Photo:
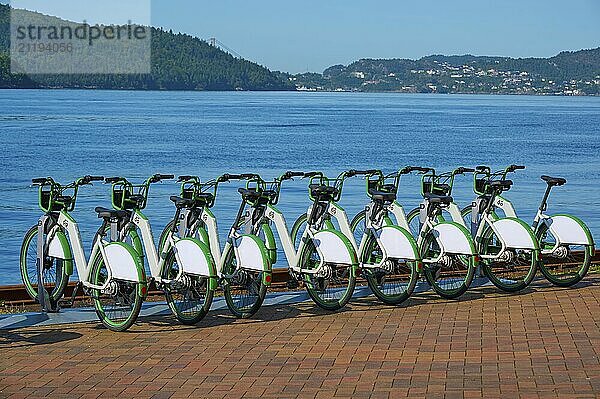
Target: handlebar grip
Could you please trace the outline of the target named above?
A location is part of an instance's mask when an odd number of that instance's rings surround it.
[[[347,177],[352,177],[356,175],[372,175],[380,172],[379,171],[379,170],[372,169],[370,170],[350,170],[345,173]]]
[[[174,179],[175,176],[172,174],[156,174],[158,175],[154,175],[160,180],[163,180]]]
[[[488,166],[482,165],[476,166],[476,171],[481,172],[482,172],[486,171],[490,169]]]
[[[219,181],[225,182],[231,180],[238,180],[242,178],[241,175],[237,174],[226,174],[228,173],[224,174],[217,179]]]
[[[313,171],[314,172],[310,172],[304,173],[304,177],[310,178],[321,174],[321,172],[317,172]]]
[[[105,184],[106,183],[115,183],[123,179],[124,178],[118,177],[108,177],[104,179]]]
[[[104,179],[104,177],[102,176],[86,176],[90,182],[93,181],[103,181]]]
[[[240,175],[242,179],[247,179],[260,178],[260,175],[253,173],[245,173]]]
[[[43,184],[47,182],[48,180],[48,178],[35,178],[33,179],[32,180],[32,184]]]
[[[290,179],[294,177],[304,177],[305,175],[305,173],[304,172],[300,172],[288,171],[284,173],[283,178],[284,179]]]
[[[516,171],[517,170],[522,170],[526,168],[524,165],[518,165],[512,164],[514,165],[511,165],[506,169],[512,172]]]
[[[426,167],[414,167],[414,171],[417,171],[423,174],[431,172],[435,172],[436,171],[432,168]]]
[[[455,169],[454,174],[459,174],[470,173],[475,172],[475,169],[463,167],[458,167],[460,168]]]
[[[190,180],[194,177],[190,175],[182,175],[178,177],[178,182],[180,182]]]

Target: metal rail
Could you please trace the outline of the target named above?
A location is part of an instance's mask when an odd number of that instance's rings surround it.
[[[4,304],[9,306],[22,305],[28,305],[35,304],[35,301],[30,298],[23,285],[9,285],[7,286],[0,286],[0,304]],[[289,279],[289,275],[287,269],[283,268],[273,269],[272,284],[274,289],[284,290],[288,289],[286,284]],[[163,292],[157,289],[157,288],[152,282],[148,291],[148,296],[151,297],[164,296]],[[73,291],[76,286],[76,282],[70,282],[66,288],[64,298],[71,298]],[[600,263],[600,251],[596,249],[596,253],[591,262],[596,264]],[[81,289],[80,289],[75,299],[80,300],[86,298]]]
[[[0,286],[0,304],[5,303],[3,304],[11,306],[18,305],[28,305],[37,303],[30,298],[24,286],[22,285],[14,285]],[[277,288],[284,288],[289,278],[287,269],[274,269],[273,271],[272,284]],[[149,297],[163,296],[165,294],[162,291],[158,290],[154,283],[151,283],[148,292]],[[71,282],[66,286],[64,297],[70,299],[76,286],[76,282]],[[80,301],[86,297],[80,288],[75,299]]]

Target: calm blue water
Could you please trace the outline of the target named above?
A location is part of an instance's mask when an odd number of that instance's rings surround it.
[[[499,167],[512,163],[523,163],[529,168],[511,177],[516,185],[507,195],[516,204],[522,218],[531,219],[545,186],[539,177],[542,173],[568,178],[568,184],[553,191],[550,209],[575,213],[589,223],[596,240],[600,242],[600,98],[571,98],[553,97],[320,93],[233,93],[1,90],[0,95],[0,191],[2,198],[0,213],[0,284],[20,283],[18,260],[22,234],[38,220],[37,191],[29,186],[31,177],[51,176],[64,183],[86,174],[121,175],[140,180],[154,173],[198,174],[205,180],[226,173],[256,171],[269,178],[288,169],[323,170],[332,175],[349,168],[380,168],[389,171],[411,164],[436,167],[442,170],[462,165],[492,164]],[[74,217],[79,221],[86,250],[99,223],[93,210],[96,205],[110,206],[109,186],[97,184],[81,189]],[[157,236],[175,209],[167,198],[180,190],[176,184],[167,182],[153,187],[146,212]],[[289,227],[308,204],[305,181],[291,182],[281,195],[280,207],[288,217]],[[234,182],[222,191],[215,209],[221,233],[225,233],[240,201]],[[352,216],[365,205],[364,181],[356,179],[346,186],[342,204]],[[400,200],[410,209],[419,203],[418,179],[409,177],[402,181]],[[456,182],[454,196],[460,204],[468,204],[472,198],[471,181],[466,177]]]

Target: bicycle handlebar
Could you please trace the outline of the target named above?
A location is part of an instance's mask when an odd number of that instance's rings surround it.
[[[410,166],[406,166],[397,173],[400,175],[409,174],[416,171],[422,173],[422,174],[434,171],[434,169],[426,167]]]
[[[49,177],[45,177],[47,178],[36,178],[32,179],[32,184],[35,185],[44,185],[44,184],[53,182],[53,179]]]
[[[199,178],[196,176],[186,175],[182,175],[178,177],[177,182],[182,182],[191,180],[195,180]]]
[[[303,177],[305,176],[305,172],[301,172],[287,171],[280,177],[280,180],[289,180],[295,177]]]
[[[527,168],[523,165],[518,165],[512,164],[506,168],[506,172],[514,172],[517,170],[523,170]]]
[[[227,173],[222,175],[215,180],[218,182],[226,182],[232,180],[247,180],[256,178],[260,179],[260,175],[252,173],[236,174],[229,174]]]
[[[452,172],[452,174],[457,175],[461,175],[467,173],[473,173],[477,171],[473,168],[459,167]]]
[[[104,179],[105,184],[106,183],[115,183],[126,179],[123,178],[121,177],[108,177]]]
[[[150,184],[159,182],[163,180],[167,180],[174,179],[175,176],[172,174],[159,174],[157,173],[148,179],[147,182]]]
[[[372,170],[349,170],[344,173],[346,177],[352,177],[358,175],[370,175],[379,174],[382,172],[381,171],[374,169],[370,169]]]

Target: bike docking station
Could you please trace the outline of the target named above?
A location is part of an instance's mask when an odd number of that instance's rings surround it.
[[[570,287],[583,279],[593,261],[597,261],[593,236],[583,220],[567,214],[546,215],[551,188],[566,184],[566,178],[540,176],[547,186],[532,224],[519,219],[511,202],[501,195],[514,185],[506,175],[526,167],[513,165],[495,172],[489,166],[463,167],[441,174],[430,168],[409,166],[386,175],[378,169],[345,171],[330,179],[321,172],[287,172],[269,181],[254,173],[220,175],[215,179],[202,182],[198,176],[179,176],[180,196],[170,196],[176,211],[162,232],[156,247],[149,220],[143,213],[151,184],[174,179],[174,175],[155,174],[137,185],[122,177],[84,176],[64,186],[49,177],[32,179],[32,186],[38,186],[39,207],[44,213],[25,235],[20,254],[20,270],[27,296],[39,303],[42,314],[54,314],[73,306],[79,289],[91,300],[97,317],[108,330],[125,331],[135,323],[139,315],[173,314],[182,324],[197,324],[212,308],[229,309],[236,319],[250,318],[265,304],[297,303],[310,300],[325,311],[339,311],[354,296],[374,295],[384,304],[397,305],[423,289],[431,289],[444,299],[460,298],[472,285],[474,277],[486,277],[486,283],[506,292],[520,292],[532,282],[538,270],[556,287]],[[87,258],[77,223],[69,213],[74,210],[79,187],[100,181],[111,185],[112,209],[98,207],[94,209],[102,223],[92,241],[92,250]],[[216,217],[212,212],[219,185],[238,181],[241,198],[237,215],[223,243],[219,242]],[[277,207],[283,182],[297,178],[308,179],[306,207],[289,230],[284,215]],[[359,175],[366,181],[367,204],[351,221],[340,204],[344,181]],[[397,198],[401,175],[420,174],[422,203],[407,214]],[[63,316],[42,319],[43,315],[28,313],[0,324],[25,326],[27,317],[35,325],[93,321],[89,311],[71,309]],[[451,195],[455,177],[472,173],[475,199],[461,211]],[[282,251],[289,266],[278,282],[287,284],[287,291],[265,296],[271,284],[278,250]],[[144,304],[151,282],[167,301]],[[65,298],[66,287],[76,268],[78,279],[69,300]],[[294,290],[302,284],[307,294]],[[357,286],[357,275],[364,280]],[[145,264],[151,272],[146,277]],[[274,234],[279,235],[280,249]]]

